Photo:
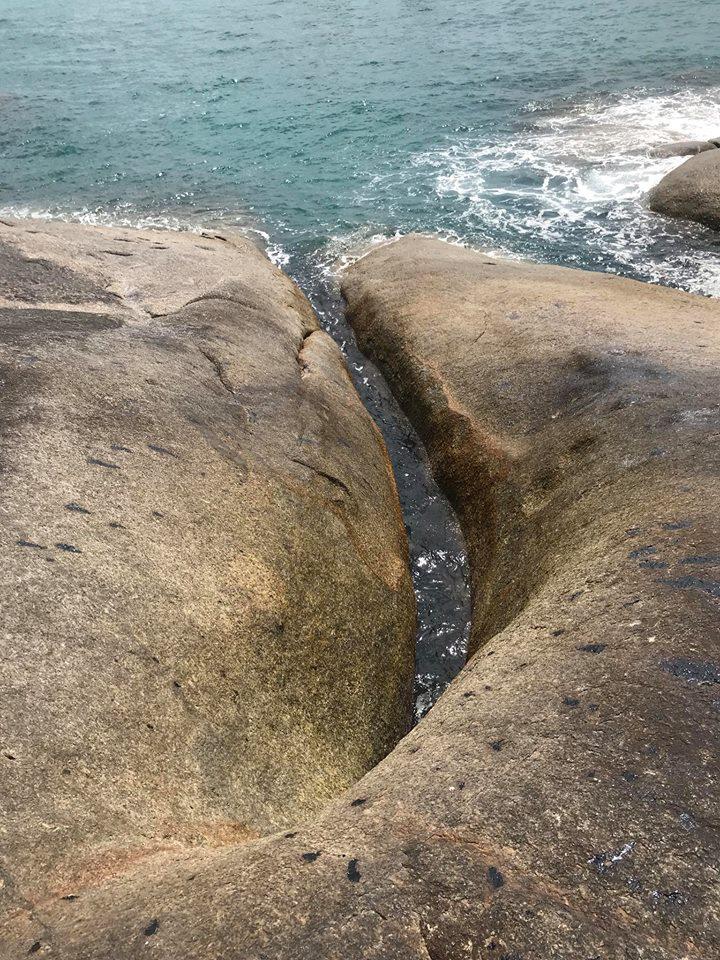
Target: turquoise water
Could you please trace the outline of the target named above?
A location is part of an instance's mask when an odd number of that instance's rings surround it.
[[[644,213],[641,196],[675,161],[650,161],[644,147],[674,137],[720,135],[720,5],[714,0],[635,2],[631,0],[442,0],[279,0],[272,2],[191,0],[0,0],[0,210],[132,222],[147,221],[178,225],[220,220],[254,225],[269,234],[272,251],[300,274],[354,250],[371,236],[411,230],[436,230],[506,253],[617,271],[719,293],[713,235],[665,223]]]
[[[466,557],[453,517],[423,463],[422,447],[375,370],[356,350],[330,277],[332,267],[396,232],[431,231],[503,254],[606,270],[720,296],[718,235],[703,228],[665,221],[646,212],[644,194],[677,160],[652,160],[647,148],[670,139],[720,136],[720,4],[715,0],[636,2],[632,0],[344,0],[255,0],[0,0],[0,214],[66,217],[88,221],[186,227],[224,223],[262,232],[270,252],[306,289],[326,326],[341,343],[363,399],[384,432],[393,462],[408,530],[419,613],[417,715],[424,713],[464,661],[469,613]]]

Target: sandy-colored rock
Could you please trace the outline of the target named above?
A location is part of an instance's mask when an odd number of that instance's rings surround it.
[[[712,140],[684,140],[659,145],[651,148],[649,152],[652,157],[663,158],[682,156],[692,156],[704,152],[718,148],[719,142]]]
[[[51,897],[66,903],[111,875],[165,851],[245,840],[312,815],[380,760],[406,731],[410,715],[414,652],[414,609],[404,530],[383,441],[354,391],[339,350],[318,325],[305,297],[252,244],[240,238],[91,229],[31,222],[0,225],[0,407],[2,607],[0,722],[0,919],[16,918]]]
[[[205,960],[219,956],[255,960],[590,960],[708,960],[720,940],[720,807],[718,758],[720,487],[717,450],[720,427],[720,305],[684,293],[601,275],[497,260],[433,240],[411,237],[378,250],[351,268],[344,281],[351,316],[364,350],[378,361],[424,439],[433,465],[458,509],[470,550],[474,593],[473,659],[434,708],[390,756],[309,825],[244,845],[185,855],[162,854],[72,902],[47,902],[17,918],[8,937],[21,957],[29,948],[63,960]]]
[[[674,218],[692,220],[716,229],[720,229],[720,150],[711,150],[691,157],[664,177],[656,187],[651,190],[648,196],[648,203],[651,210]]]

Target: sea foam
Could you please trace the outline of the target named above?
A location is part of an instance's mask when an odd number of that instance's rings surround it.
[[[702,228],[669,221],[648,212],[644,201],[648,190],[686,157],[660,158],[651,156],[652,147],[678,139],[703,139],[720,136],[720,86],[661,94],[640,90],[620,96],[557,104],[530,103],[512,132],[494,139],[464,138],[413,157],[415,167],[434,169],[437,196],[463,201],[458,217],[458,232],[476,245],[497,247],[501,252],[617,272],[720,297],[720,266],[711,234]]]

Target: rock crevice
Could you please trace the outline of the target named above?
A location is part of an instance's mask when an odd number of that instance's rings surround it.
[[[348,271],[343,288],[360,344],[382,369],[425,442],[432,463],[458,510],[470,551],[474,592],[473,657],[431,711],[385,759],[314,818],[272,836],[211,850],[163,852],[88,890],[70,904],[50,899],[17,917],[13,935],[19,951],[39,941],[61,960],[134,960],[146,954],[149,933],[156,958],[202,960],[217,954],[260,960],[432,958],[436,960],[576,960],[581,957],[701,960],[719,938],[718,863],[720,859],[716,682],[720,630],[716,586],[720,488],[716,449],[720,307],[702,298],[597,274],[498,261],[428,238],[410,237],[372,252]],[[327,470],[352,488],[352,472]],[[329,349],[322,337],[310,337],[314,349]]]

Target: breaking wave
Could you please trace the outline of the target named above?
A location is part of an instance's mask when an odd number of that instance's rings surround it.
[[[509,255],[606,270],[720,297],[720,265],[717,234],[697,226],[671,221],[648,212],[645,202],[647,191],[685,158],[653,158],[651,148],[678,139],[706,139],[720,136],[720,86],[661,94],[641,89],[618,97],[557,104],[530,103],[511,132],[491,140],[468,137],[413,157],[415,168],[435,170],[435,190],[439,198],[455,198],[461,202],[456,228],[464,240]]]

